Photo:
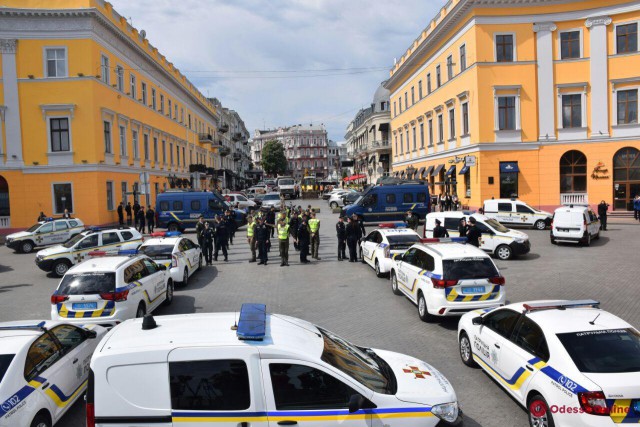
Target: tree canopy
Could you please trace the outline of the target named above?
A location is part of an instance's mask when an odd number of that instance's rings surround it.
[[[263,170],[268,174],[273,175],[280,175],[285,173],[288,165],[283,144],[276,140],[266,141],[262,151],[262,160],[261,162]]]

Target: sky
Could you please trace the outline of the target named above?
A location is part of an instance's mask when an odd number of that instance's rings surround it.
[[[443,0],[139,0],[110,0],[115,9],[139,30],[145,30],[150,43],[159,49],[204,95],[220,99],[223,105],[239,112],[252,136],[256,129],[272,128],[297,124],[324,124],[332,141],[343,141],[347,126],[359,109],[370,105],[377,87],[387,78],[394,59],[401,56],[444,4]]]

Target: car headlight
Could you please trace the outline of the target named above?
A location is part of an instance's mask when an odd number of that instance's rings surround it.
[[[434,415],[443,420],[452,423],[456,421],[458,417],[459,411],[458,405],[457,401],[455,402],[447,403],[438,405],[434,405],[431,409],[431,411]]]
[[[520,243],[520,244],[525,242],[525,239],[523,238],[516,238],[515,241],[516,243]]]
[[[13,239],[11,238],[6,238],[6,243],[11,243]]]

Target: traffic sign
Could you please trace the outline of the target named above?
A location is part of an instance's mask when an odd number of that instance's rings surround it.
[[[465,159],[465,165],[468,166],[476,166],[476,157],[474,156],[466,156]]]

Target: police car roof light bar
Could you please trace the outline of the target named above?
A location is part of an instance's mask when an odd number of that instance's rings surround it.
[[[138,255],[138,250],[136,249],[122,249],[117,252],[117,255],[121,256],[126,255]]]
[[[165,233],[165,237],[175,237],[180,236],[183,234],[179,231],[170,231]]]
[[[378,225],[378,228],[387,228],[391,229],[396,228],[403,228],[407,227],[407,226],[406,222],[390,222],[388,223],[382,223]]]
[[[601,302],[593,300],[577,300],[573,301],[558,301],[557,303],[551,302],[545,302],[528,304],[524,304],[523,306],[525,310],[524,313],[529,313],[535,311],[558,309],[563,310],[567,308],[590,307],[595,308],[599,308]]]
[[[452,238],[424,238],[420,239],[420,242],[425,244],[432,243],[467,243],[468,239],[465,237],[454,237]]]
[[[250,303],[244,303],[241,308],[236,334],[237,334],[238,339],[243,340],[262,341],[264,339],[266,332],[266,304]]]
[[[165,237],[167,233],[165,232],[154,232],[149,235],[153,238],[156,237]]]
[[[2,326],[1,325],[0,330],[4,331],[13,330],[29,330],[46,331],[45,322],[43,321],[36,325],[24,325],[6,326]]]

